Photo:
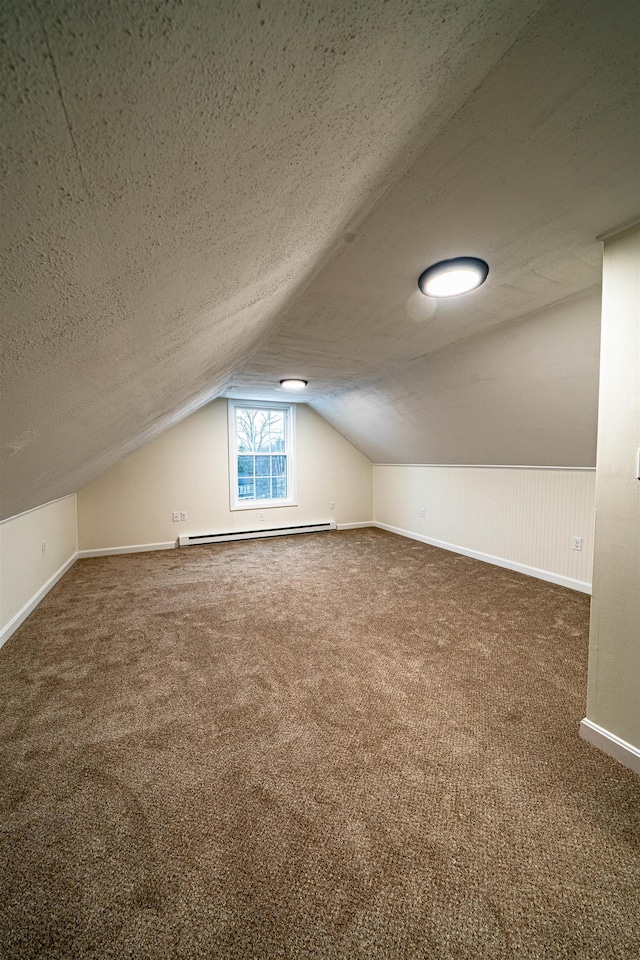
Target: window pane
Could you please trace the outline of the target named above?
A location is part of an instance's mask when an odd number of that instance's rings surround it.
[[[270,481],[268,477],[264,478],[257,478],[255,482],[256,484],[256,498],[259,499],[266,498],[270,498],[271,495],[270,490]]]
[[[236,408],[236,422],[237,448],[239,453],[255,450],[255,411],[243,408]]]
[[[271,470],[273,476],[282,476],[286,475],[286,456],[274,456],[271,458],[272,464],[272,472]]]
[[[284,413],[278,411],[274,411],[271,416],[270,427],[270,445],[269,449],[273,452],[282,452],[285,448],[285,422]]]
[[[255,451],[266,452],[269,450],[269,433],[270,411],[266,410],[253,411],[254,415],[254,424],[255,446]]]
[[[255,484],[253,479],[239,478],[238,481],[238,499],[251,499],[255,498]]]
[[[288,448],[290,420],[296,413],[289,407],[279,406],[275,407],[255,405],[250,401],[246,401],[246,405],[233,403],[229,411],[233,410],[229,440],[231,457],[237,469],[237,483],[234,501],[237,505],[246,507],[257,506],[262,502],[268,505],[269,500],[286,501],[290,495],[288,471],[291,467],[289,460],[291,452]]]
[[[255,459],[256,463],[255,472],[257,476],[264,476],[268,477],[270,474],[270,462],[271,458],[267,456],[257,456]]]
[[[255,458],[252,456],[242,455],[244,456],[238,456],[238,476],[253,476],[254,472],[254,462]]]
[[[274,477],[271,482],[272,484],[272,498],[281,499],[286,499],[286,477],[276,478]]]

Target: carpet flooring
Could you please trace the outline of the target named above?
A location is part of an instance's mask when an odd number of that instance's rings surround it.
[[[79,560],[0,652],[0,954],[4,960],[60,958],[366,960],[481,958],[573,958],[599,960],[640,957],[640,779],[578,738],[585,705],[589,600],[584,595],[373,529]]]

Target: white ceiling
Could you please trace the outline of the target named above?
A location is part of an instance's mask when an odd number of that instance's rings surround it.
[[[637,3],[633,0],[470,0],[311,2],[146,2],[127,0],[91,5],[63,0],[0,0],[3,17],[3,186],[0,260],[3,322],[2,517],[75,490],[214,395],[278,397],[278,379],[291,374],[310,379],[308,398],[327,419],[377,461],[593,464],[596,414],[600,233],[640,213]],[[460,253],[482,255],[490,264],[489,282],[476,293],[436,305],[416,292],[416,277],[430,262]]]

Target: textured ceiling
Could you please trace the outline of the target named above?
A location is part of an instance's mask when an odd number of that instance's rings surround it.
[[[0,1],[3,18],[2,288],[3,368],[1,513],[3,517],[72,491],[199,405],[218,394],[275,397],[279,378],[295,374],[311,380],[309,398],[325,417],[377,459],[495,462],[593,462],[597,384],[597,291],[601,271],[597,234],[638,214],[637,5],[626,0],[485,0],[413,2],[150,2],[119,0],[93,5],[62,0]],[[490,281],[476,294],[436,306],[415,292],[416,277],[429,262],[458,253],[480,253],[491,265]],[[500,418],[504,442],[496,444],[492,411],[500,402],[477,392],[479,365],[493,343],[497,355],[513,358],[530,405],[511,404]],[[465,417],[474,407],[474,443],[466,445]],[[494,369],[495,396],[512,376]],[[448,415],[428,432],[436,408]]]
[[[346,423],[351,440],[374,462],[586,466],[595,464],[596,442],[600,315],[600,297],[592,295],[573,299],[539,314],[510,322],[421,357],[391,365],[384,373],[313,403],[320,414],[342,432]]]

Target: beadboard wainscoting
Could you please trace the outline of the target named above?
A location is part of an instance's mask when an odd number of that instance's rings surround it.
[[[595,469],[534,467],[376,464],[374,468],[374,522],[383,528],[442,547],[589,593],[591,588],[593,554]],[[575,536],[581,539],[581,550],[572,549]]]
[[[76,495],[72,494],[0,522],[0,647],[14,632],[75,561],[77,557]]]

